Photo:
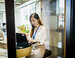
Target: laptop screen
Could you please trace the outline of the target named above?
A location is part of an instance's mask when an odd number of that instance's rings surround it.
[[[22,33],[16,33],[16,39],[17,43],[26,42],[28,42],[27,39],[26,35]]]

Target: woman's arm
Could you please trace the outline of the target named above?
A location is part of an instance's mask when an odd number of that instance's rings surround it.
[[[40,41],[33,40],[33,42],[40,43]]]
[[[28,39],[28,43],[39,43],[39,41],[33,40]]]

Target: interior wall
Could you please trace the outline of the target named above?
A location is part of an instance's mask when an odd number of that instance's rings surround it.
[[[15,26],[17,33],[19,30],[18,31],[17,26],[22,25],[20,24],[21,22],[21,15],[20,8],[15,8]]]

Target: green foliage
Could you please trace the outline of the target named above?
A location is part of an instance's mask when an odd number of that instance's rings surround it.
[[[29,28],[27,26],[28,26],[28,24],[25,25],[24,24],[20,26],[17,27],[20,29],[20,32],[22,32],[22,33],[29,33]],[[27,28],[26,27],[27,27]],[[27,29],[27,30],[26,30]]]

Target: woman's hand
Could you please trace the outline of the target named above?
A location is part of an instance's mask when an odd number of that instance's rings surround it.
[[[40,41],[32,40],[28,40],[28,43],[34,43],[32,42],[40,43]]]
[[[33,42],[40,43],[40,41],[33,40]]]
[[[29,45],[31,43],[33,43],[33,40],[28,40]]]

